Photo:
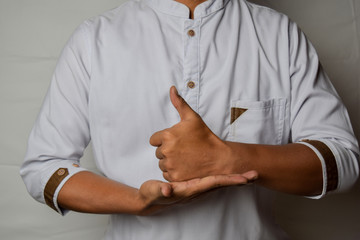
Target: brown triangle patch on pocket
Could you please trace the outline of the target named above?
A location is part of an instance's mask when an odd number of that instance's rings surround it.
[[[237,108],[233,107],[235,108],[231,108],[231,117],[230,124],[231,124],[237,120],[235,119],[238,119],[242,114],[248,110],[249,109],[241,108]]]

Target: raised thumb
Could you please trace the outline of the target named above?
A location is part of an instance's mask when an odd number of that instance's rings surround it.
[[[177,90],[175,86],[172,86],[170,89],[170,99],[173,105],[176,109],[179,114],[181,120],[184,120],[191,116],[191,115],[196,114],[184,99],[179,95]]]

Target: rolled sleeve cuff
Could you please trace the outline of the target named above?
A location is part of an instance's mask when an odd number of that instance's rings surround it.
[[[334,191],[338,188],[339,184],[339,173],[337,161],[335,155],[336,155],[333,150],[329,145],[322,141],[316,140],[305,140],[298,142],[305,145],[312,149],[319,159],[321,163],[322,167],[323,183],[323,187],[321,195],[309,197],[315,199],[319,199],[326,195],[329,192]]]
[[[56,164],[60,166],[52,166],[52,170],[48,172],[50,176],[49,176],[45,186],[43,194],[45,202],[48,206],[62,215],[64,215],[69,211],[62,208],[58,205],[57,198],[59,193],[61,189],[68,180],[74,175],[79,172],[84,171],[88,171],[85,169],[80,167],[77,162],[65,162],[67,163],[62,163]]]

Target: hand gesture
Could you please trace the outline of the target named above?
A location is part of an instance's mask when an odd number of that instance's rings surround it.
[[[139,215],[149,215],[179,203],[187,202],[194,198],[200,194],[220,187],[242,185],[249,183],[257,179],[258,175],[255,171],[251,171],[244,174],[221,175],[204,177],[205,178],[196,178],[191,180],[180,182],[173,182],[169,183],[155,180],[150,180],[142,184],[139,190],[139,197],[146,207],[142,209]]]
[[[181,121],[172,127],[155,133],[150,137],[150,144],[157,147],[156,152],[156,156],[159,160],[159,166],[163,173],[164,178],[169,181],[181,181],[215,175],[229,174],[234,173],[231,163],[227,162],[227,156],[230,155],[228,146],[211,131],[197,113],[193,111],[183,98],[179,96],[175,87],[171,87],[170,92],[170,98],[173,105],[179,113]]]

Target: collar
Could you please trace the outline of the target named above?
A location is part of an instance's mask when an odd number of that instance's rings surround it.
[[[174,0],[143,0],[144,2],[152,8],[161,12],[178,17],[185,18],[189,18],[189,10],[187,6]],[[208,0],[196,6],[194,13],[194,19],[196,19],[204,17],[221,9],[226,5],[229,0]]]

